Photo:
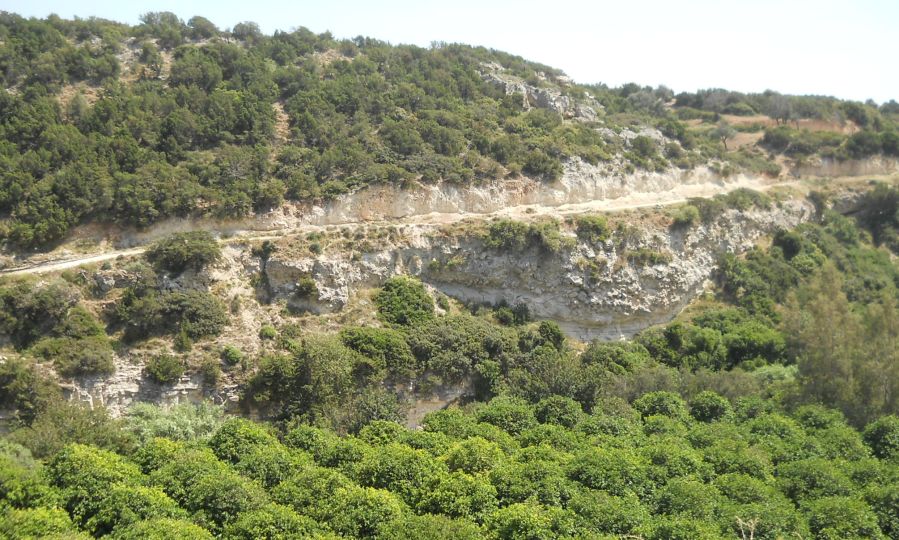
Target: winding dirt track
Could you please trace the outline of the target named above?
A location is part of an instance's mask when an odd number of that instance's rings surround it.
[[[497,217],[531,220],[542,217],[559,217],[594,212],[608,212],[642,208],[667,206],[684,203],[690,198],[700,197],[708,198],[742,188],[747,188],[762,191],[777,187],[797,186],[799,181],[772,182],[760,179],[758,180],[718,184],[683,184],[669,191],[649,193],[638,193],[614,199],[592,200],[581,203],[565,204],[556,206],[530,205],[515,206],[489,213],[432,213],[416,215],[398,219],[373,221],[357,221],[325,225],[306,225],[278,230],[246,230],[234,232],[219,241],[225,243],[240,240],[258,240],[274,239],[336,227],[347,227],[351,228],[405,225],[413,225],[425,227],[436,227],[468,219],[485,220]],[[141,246],[61,259],[45,260],[24,265],[0,270],[0,276],[16,276],[57,272],[87,264],[98,263],[119,258],[140,255],[146,250],[146,246]]]

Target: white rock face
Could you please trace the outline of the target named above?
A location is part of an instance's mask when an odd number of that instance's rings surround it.
[[[613,339],[628,337],[649,326],[670,320],[703,290],[721,254],[746,251],[762,236],[781,228],[791,228],[815,215],[813,206],[805,201],[790,201],[767,210],[727,211],[716,222],[685,231],[662,228],[637,228],[624,247],[611,241],[599,245],[581,241],[556,253],[542,253],[538,247],[514,253],[485,248],[479,238],[424,238],[412,245],[402,243],[352,259],[348,253],[285,260],[276,255],[268,263],[266,273],[274,297],[286,299],[295,306],[317,313],[340,311],[356,291],[377,286],[389,277],[400,274],[414,274],[436,289],[464,301],[494,303],[502,301],[527,304],[536,318],[556,320],[568,332],[579,339]],[[667,254],[670,263],[643,266],[627,262],[625,252],[642,249]],[[296,283],[306,276],[315,280],[319,298],[296,300]]]
[[[534,108],[547,109],[557,113],[566,118],[589,122],[596,121],[600,112],[605,108],[591,96],[587,96],[579,102],[564,94],[556,88],[534,86],[507,72],[503,67],[496,63],[483,63],[481,76],[487,82],[500,88],[507,95],[521,95],[523,109],[528,110]],[[557,80],[563,86],[568,86],[571,82],[569,78],[563,76]],[[546,80],[545,76],[538,74],[538,78]]]
[[[704,289],[722,253],[748,250],[760,237],[781,228],[790,228],[815,216],[812,204],[798,199],[765,210],[727,211],[713,223],[694,226],[688,230],[671,230],[661,225],[635,225],[623,243],[619,236],[600,244],[577,240],[553,254],[534,248],[518,251],[501,251],[485,247],[477,236],[444,236],[435,228],[401,226],[395,239],[367,252],[360,248],[354,253],[326,249],[322,255],[291,257],[276,251],[264,266],[250,252],[250,245],[228,245],[223,264],[207,273],[164,282],[171,288],[215,288],[242,292],[245,298],[252,296],[248,283],[263,271],[273,300],[285,300],[291,307],[316,313],[340,312],[358,292],[380,286],[387,278],[404,273],[418,276],[431,288],[467,302],[525,302],[535,318],[556,320],[570,336],[583,340],[626,338],[649,326],[670,320]],[[170,403],[208,399],[227,405],[237,404],[240,389],[233,385],[215,388],[204,385],[200,375],[185,376],[174,385],[159,385],[146,377],[139,354],[116,358],[116,373],[108,377],[90,377],[68,382],[65,387],[71,399],[106,408],[114,415],[120,415],[134,402]],[[260,324],[249,305],[233,320],[226,333],[213,344],[213,349],[242,337],[254,342]],[[643,249],[669,256],[666,264],[642,265],[627,261],[626,252]],[[310,297],[300,297],[295,293],[300,280],[312,277],[318,291]],[[128,284],[127,275],[114,275],[117,286]],[[109,276],[98,276],[105,285]]]

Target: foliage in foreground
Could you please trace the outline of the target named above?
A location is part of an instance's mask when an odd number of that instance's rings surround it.
[[[896,505],[899,487],[899,417],[887,416],[858,432],[836,410],[808,405],[787,412],[777,401],[752,398],[731,401],[709,391],[687,403],[674,393],[650,392],[628,402],[610,400],[588,414],[572,399],[554,395],[533,405],[517,398],[501,397],[461,409],[453,408],[428,414],[421,430],[410,430],[390,421],[372,421],[353,436],[340,436],[328,430],[294,422],[275,427],[235,418],[210,424],[208,414],[143,410],[117,428],[120,438],[140,437],[142,446],[67,444],[38,462],[23,446],[0,440],[0,530],[9,538],[62,537],[161,538],[435,538],[493,538],[497,539],[642,537],[649,539],[688,538],[740,538],[751,529],[755,538],[892,538],[899,532]]]

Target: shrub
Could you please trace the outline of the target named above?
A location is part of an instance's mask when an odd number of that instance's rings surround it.
[[[513,435],[517,435],[536,425],[536,420],[530,406],[524,401],[516,398],[504,397],[497,397],[477,410],[476,417],[478,421],[494,425]]]
[[[435,476],[424,490],[416,497],[415,508],[420,513],[426,512],[460,518],[467,518],[477,522],[482,522],[497,506],[496,489],[482,478],[475,477],[463,472],[458,471],[451,473],[442,473]]]
[[[203,359],[198,369],[199,372],[202,376],[205,384],[217,385],[221,378],[222,374],[220,363],[215,357],[208,357]]]
[[[607,448],[593,448],[581,452],[572,459],[568,466],[568,474],[570,478],[589,488],[619,494],[631,492],[639,496],[649,487],[648,468],[646,461],[629,449]]]
[[[667,416],[674,419],[683,419],[687,417],[687,410],[686,405],[681,397],[674,393],[663,391],[646,393],[632,403],[632,405],[644,418],[657,415]]]
[[[126,461],[121,457],[111,452],[78,444],[68,445],[47,464],[47,477],[51,485],[60,490],[63,505],[77,523],[84,525],[101,509],[102,498],[97,495],[107,493],[116,484],[122,482],[136,482],[140,476],[140,472],[136,466]]]
[[[233,463],[237,463],[253,449],[260,446],[270,446],[278,443],[276,438],[262,425],[240,418],[233,418],[226,421],[209,441],[208,445],[219,459]]]
[[[797,503],[822,497],[849,495],[853,485],[841,469],[832,462],[819,458],[809,458],[781,464],[777,469],[777,476],[781,491]]]
[[[846,539],[851,538],[880,539],[884,538],[878,525],[877,517],[863,501],[848,497],[825,497],[808,502],[803,505],[803,509],[808,516],[809,528],[816,538],[829,540]]]
[[[67,402],[60,400],[49,401],[27,427],[20,428],[9,435],[9,439],[26,447],[34,456],[42,459],[55,455],[68,445],[74,443],[88,444],[125,453],[133,451],[133,440],[129,434],[120,430],[118,423],[109,417],[105,409],[98,407],[92,409],[75,402]]]
[[[473,475],[489,471],[503,461],[505,457],[504,453],[498,445],[481,437],[470,437],[459,442],[450,449],[446,456],[446,463],[451,471],[459,470]]]
[[[853,134],[846,140],[846,150],[851,157],[858,159],[867,157],[882,152],[881,140],[876,132],[864,130]]]
[[[580,420],[583,416],[583,411],[580,403],[568,397],[555,395],[542,399],[535,407],[535,411],[536,417],[539,422],[557,425],[572,429]]]
[[[667,515],[673,515],[678,514],[700,519],[710,520],[716,512],[716,508],[721,497],[719,493],[715,487],[691,478],[672,478],[656,494],[656,508],[659,513]]]
[[[643,345],[635,342],[611,342],[593,341],[581,355],[581,362],[588,366],[597,366],[606,371],[619,374],[631,371],[635,368],[647,363],[651,360],[649,352]]]
[[[575,494],[569,503],[569,507],[590,530],[602,533],[616,535],[628,535],[634,532],[649,519],[649,512],[636,496],[626,494],[621,496],[613,495],[604,492],[588,491],[582,491]]]
[[[91,538],[79,534],[65,510],[56,508],[31,508],[27,509],[7,509],[0,520],[0,536],[13,540],[25,540],[43,538],[55,538],[71,540],[78,540]]]
[[[157,437],[162,437],[174,441],[188,441],[208,439],[217,429],[224,419],[224,412],[223,408],[207,402],[197,404],[184,403],[168,407],[155,405],[148,403],[136,403],[127,410],[124,419],[124,426],[126,430],[134,434],[143,445]]]
[[[310,277],[302,277],[297,283],[294,290],[294,294],[299,298],[308,299],[318,296],[318,288],[314,279]]]
[[[130,340],[138,340],[153,335],[183,332],[190,340],[220,334],[228,321],[227,312],[222,302],[212,294],[202,291],[173,292],[159,293],[151,292],[143,295],[127,291],[116,307],[116,318],[125,325],[125,339]]]
[[[231,366],[237,365],[243,360],[244,356],[241,350],[231,345],[227,345],[222,348],[220,355],[221,359],[227,364]]]
[[[869,424],[864,431],[864,439],[872,451],[874,455],[882,459],[890,459],[899,456],[899,416],[893,415],[889,415],[881,418]]]
[[[189,268],[197,271],[208,265],[218,261],[221,256],[219,245],[209,233],[204,231],[195,231],[183,233],[176,233],[158,242],[149,248],[145,255],[148,261],[159,270],[163,270],[174,273],[181,273]]]
[[[878,518],[879,525],[883,533],[889,538],[896,538],[899,534],[899,485],[893,483],[892,485],[884,486],[876,486],[868,490],[865,497]]]
[[[184,363],[178,358],[174,356],[166,354],[162,354],[153,357],[146,363],[145,368],[149,376],[155,381],[160,384],[168,384],[178,381],[185,371]]]
[[[558,252],[567,242],[562,236],[558,221],[553,220],[530,224],[530,225],[517,221],[505,219],[501,219],[490,224],[484,239],[484,245],[489,248],[505,250],[516,252],[535,247],[539,248],[548,253]]]
[[[702,422],[710,422],[723,419],[729,416],[731,412],[731,406],[729,401],[721,395],[711,391],[703,391],[693,398],[690,402],[690,415],[695,419]]]
[[[376,373],[385,369],[392,377],[409,377],[415,369],[415,359],[409,346],[404,337],[399,331],[388,329],[355,327],[343,329],[340,333],[341,340],[348,347],[356,351],[371,360],[371,371]]]
[[[610,237],[611,229],[605,216],[599,215],[585,215],[575,218],[576,231],[578,236],[593,243],[600,242],[604,242]]]
[[[405,516],[400,520],[392,521],[383,527],[378,538],[384,540],[479,540],[483,538],[483,530],[477,524],[465,519],[453,519],[445,516],[428,514],[422,515],[410,515]]]
[[[194,514],[198,522],[202,524],[214,532],[220,531],[224,525],[237,519],[240,515],[258,509],[266,503],[267,496],[258,484],[226,469],[220,474],[201,474],[194,483],[187,486],[186,498],[182,505],[185,509]]]
[[[328,500],[329,523],[334,531],[344,536],[354,538],[369,538],[378,536],[381,531],[403,517],[406,512],[406,508],[394,495],[387,491],[379,489],[354,487],[343,487],[333,492]]]
[[[631,140],[631,149],[640,157],[646,159],[650,159],[656,156],[657,152],[657,148],[654,139],[644,135],[640,135]]]
[[[186,517],[186,513],[170,498],[160,488],[119,483],[113,485],[102,494],[98,496],[100,500],[97,511],[87,522],[86,527],[94,536],[99,537],[106,535],[121,527],[125,527],[133,523],[152,518],[179,518]]]
[[[70,338],[50,338],[42,340],[33,347],[32,352],[40,357],[53,360],[54,367],[59,374],[65,377],[73,377],[89,375],[108,375],[115,371],[112,348],[106,336],[92,336],[80,339]]]
[[[438,475],[446,470],[444,465],[425,451],[413,449],[403,445],[392,443],[378,448],[377,452],[368,453],[356,466],[355,476],[361,485],[372,487],[386,489],[402,497],[407,503],[411,503],[419,496],[419,492],[436,479]]]
[[[272,538],[307,538],[323,532],[322,527],[314,521],[308,517],[299,515],[290,508],[277,504],[269,504],[259,509],[243,513],[227,527],[224,534],[225,538],[236,540],[254,540]]]
[[[434,317],[434,302],[420,281],[406,276],[401,276],[389,279],[381,290],[376,294],[375,299],[380,317],[387,323],[409,326],[413,325],[417,326]]]
[[[273,326],[269,325],[263,325],[260,329],[259,334],[259,338],[263,340],[274,340],[277,336],[277,330]]]
[[[213,540],[213,535],[205,529],[187,520],[163,518],[157,518],[135,523],[115,531],[112,536],[113,540]]]
[[[699,222],[700,218],[700,214],[699,210],[696,206],[688,204],[678,209],[674,215],[672,225],[675,227],[687,228],[692,226]]]
[[[523,222],[511,220],[503,219],[491,223],[488,229],[487,235],[484,241],[485,246],[497,249],[504,249],[518,251],[525,249],[529,244],[529,226]]]
[[[639,248],[634,250],[627,250],[624,255],[629,262],[641,266],[652,266],[664,264],[668,264],[672,258],[670,254],[649,248]]]

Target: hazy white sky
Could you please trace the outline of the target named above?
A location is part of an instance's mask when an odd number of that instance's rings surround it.
[[[899,100],[899,0],[528,0],[506,1],[444,0],[440,2],[407,0],[287,1],[280,0],[122,1],[5,0],[0,9],[38,18],[54,12],[66,18],[97,16],[132,23],[145,11],[173,11],[184,19],[202,14],[224,29],[246,20],[256,21],[266,33],[303,26],[320,33],[328,29],[338,38],[366,35],[394,43],[410,43],[426,46],[433,41],[459,42],[496,48],[561,69],[580,82],[619,85],[628,81],[651,85],[665,84],[677,91],[716,87],[745,91],[762,91],[769,88],[787,93],[832,95],[849,99]]]

